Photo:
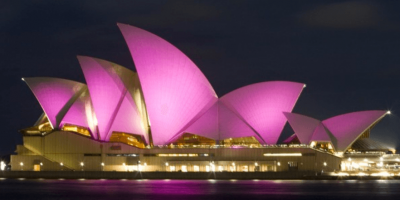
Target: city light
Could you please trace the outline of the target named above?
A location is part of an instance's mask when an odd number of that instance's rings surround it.
[[[144,165],[143,167],[140,163],[138,166],[140,172],[143,171]]]
[[[4,161],[1,161],[0,164],[0,170],[3,171],[5,170],[6,165]]]
[[[270,157],[274,156],[272,157],[279,157],[294,156],[302,156],[302,154],[300,153],[265,153],[264,156]]]
[[[311,148],[313,148],[316,144],[315,140],[314,142],[313,140],[310,145]]]
[[[340,172],[336,174],[338,175],[336,176],[349,176],[349,174],[348,173]]]
[[[371,176],[381,176],[385,177],[389,176],[393,176],[395,174],[391,174],[385,171],[384,172],[374,173],[371,174]]]
[[[312,175],[328,174],[342,170],[355,174],[359,172],[371,173],[385,171],[398,173],[400,164],[400,156],[384,145],[369,139],[373,127],[386,115],[392,114],[390,110],[370,110],[353,112],[334,116],[322,121],[291,112],[306,84],[285,81],[256,83],[242,87],[221,98],[216,95],[213,87],[201,71],[185,54],[163,39],[142,29],[125,24],[117,24],[129,48],[135,64],[136,72],[103,60],[84,56],[77,56],[86,84],[55,78],[19,78],[27,84],[42,109],[43,114],[35,124],[20,130],[24,139],[22,144],[17,146],[11,161],[1,161],[0,170],[49,171],[49,177],[57,169],[67,174],[77,171],[117,171],[129,171],[129,177],[136,178],[136,171],[160,172],[159,171],[199,172],[215,170],[224,171],[224,175],[205,174],[211,178],[225,178],[225,172],[231,171],[242,172],[261,172],[246,176],[238,173],[238,177],[253,178],[260,175],[265,178],[272,171],[297,175],[293,170]],[[63,167],[63,162],[56,163],[60,158],[67,160],[67,167]],[[287,129],[295,134],[287,138]],[[108,160],[107,169],[101,160]],[[46,161],[46,168],[42,167],[42,160]],[[133,83],[142,87],[131,87]],[[173,162],[170,167],[166,160]],[[147,177],[148,172],[139,178]],[[101,167],[96,166],[99,159]],[[145,160],[143,165],[139,159]],[[330,166],[326,166],[329,159]]]
[[[213,172],[215,172],[215,167],[214,163],[210,163],[212,173]]]
[[[366,176],[368,174],[361,172],[360,172],[356,175],[361,176]]]

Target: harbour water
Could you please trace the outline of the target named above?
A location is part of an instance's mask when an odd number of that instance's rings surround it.
[[[33,199],[84,200],[92,199],[101,200],[119,199],[117,200],[132,199],[138,200],[143,199],[160,200],[179,199],[201,200],[234,199],[325,199],[379,199],[383,198],[388,199],[396,199],[400,197],[400,180],[316,180],[81,180],[72,180],[14,179],[0,179],[0,199],[8,200]]]

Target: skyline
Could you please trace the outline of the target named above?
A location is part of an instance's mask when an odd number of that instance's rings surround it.
[[[400,97],[399,92],[400,86],[397,82],[400,61],[396,54],[400,52],[400,46],[396,36],[399,31],[399,16],[393,9],[395,3],[385,4],[372,1],[355,1],[323,4],[307,1],[287,6],[282,3],[268,3],[260,1],[244,2],[238,1],[233,3],[204,1],[198,2],[189,1],[181,2],[173,1],[157,4],[158,1],[134,3],[127,5],[104,2],[94,6],[86,2],[53,2],[47,1],[37,2],[32,5],[11,1],[4,7],[16,12],[7,12],[6,20],[0,21],[2,37],[1,46],[3,91],[7,94],[2,96],[2,120],[5,125],[3,139],[0,143],[0,154],[10,153],[23,136],[16,131],[33,125],[42,112],[40,107],[26,85],[21,81],[21,77],[32,77],[41,76],[65,78],[85,83],[76,55],[84,55],[103,58],[136,71],[124,39],[116,26],[117,22],[131,24],[150,31],[172,43],[189,57],[205,75],[219,96],[249,84],[265,81],[281,80],[301,82],[307,85],[292,112],[309,116],[320,120],[344,113],[363,110],[389,110],[393,113],[386,117],[373,130],[371,136],[391,145],[396,145],[400,139],[396,134],[400,129],[400,121],[396,114]],[[339,10],[346,15],[345,8],[352,8],[354,12],[350,12],[344,20],[336,15],[334,23],[323,15],[334,14]],[[287,122],[281,140],[294,133]]]

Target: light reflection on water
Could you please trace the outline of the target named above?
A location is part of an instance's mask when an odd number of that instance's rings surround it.
[[[400,180],[317,180],[218,180],[124,180],[106,180],[102,179],[96,180],[53,180],[43,179],[31,180],[5,179],[0,182],[0,199],[5,199],[9,200],[18,199],[57,199],[64,200],[68,199],[81,200],[79,199],[113,200],[118,196],[118,200],[123,199],[152,199],[156,200],[177,199],[203,200],[226,199],[311,199],[317,198],[330,199],[377,199],[377,197],[383,197],[388,200],[400,196]]]

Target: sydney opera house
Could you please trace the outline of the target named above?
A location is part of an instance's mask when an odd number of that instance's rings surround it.
[[[78,59],[87,84],[65,79],[44,77],[23,78],[43,109],[43,113],[33,126],[19,131],[23,134],[23,145],[17,145],[16,155],[11,156],[12,170],[37,171],[77,170],[94,171],[142,171],[195,172],[222,171],[232,172],[277,171],[333,171],[343,169],[342,161],[348,155],[388,152],[387,146],[376,150],[376,142],[369,139],[370,131],[388,112],[379,110],[354,112],[333,117],[322,121],[291,112],[306,84],[286,81],[270,81],[252,84],[235,90],[219,98],[208,80],[194,63],[178,49],[158,36],[130,25],[118,24],[131,53],[137,72],[106,60],[78,55]],[[278,140],[287,121],[295,132],[282,144],[278,144]]]

